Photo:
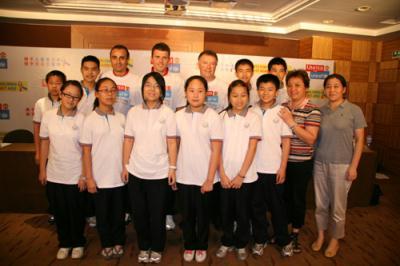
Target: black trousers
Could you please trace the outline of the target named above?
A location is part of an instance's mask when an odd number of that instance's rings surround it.
[[[85,218],[84,214],[85,200],[85,196],[84,192],[79,192],[79,188],[76,184],[72,185],[47,182],[47,187],[48,197],[51,206],[53,206],[54,213],[59,243],[59,247],[83,247],[86,241],[84,236]]]
[[[300,229],[304,225],[306,206],[306,195],[309,181],[312,177],[313,165],[313,160],[309,160],[302,162],[288,162],[287,167],[286,179],[285,186],[285,199],[287,208],[288,218],[288,222],[292,224],[292,227]]]
[[[213,189],[209,194],[209,206],[210,222],[215,226],[213,227],[217,230],[221,230],[222,219],[220,209],[221,202],[220,204],[221,189],[222,189],[220,182],[218,182],[213,185]]]
[[[176,213],[175,208],[175,199],[177,195],[177,192],[173,190],[172,191],[172,187],[168,185],[167,193],[166,198],[166,214],[169,215],[173,215]]]
[[[150,250],[158,252],[162,252],[164,250],[166,238],[165,215],[167,192],[169,188],[168,179],[148,180],[142,179],[129,174],[128,190],[133,213],[134,224],[137,234],[139,249],[142,250]]]
[[[253,191],[253,183],[243,183],[240,189],[227,189],[221,188],[220,195],[220,208],[222,227],[223,234],[221,240],[223,246],[234,246],[237,248],[244,248],[248,243],[250,239],[250,217],[251,199]],[[237,227],[234,233],[234,221],[237,221]]]
[[[254,193],[252,202],[253,220],[253,231],[256,244],[257,243],[265,243],[268,238],[268,232],[267,211],[270,211],[271,215],[271,220],[277,245],[286,246],[290,241],[287,225],[287,215],[284,198],[284,184],[276,184],[276,174],[270,174],[258,173],[258,179],[255,183]]]
[[[97,228],[100,237],[102,248],[111,247],[117,245],[124,245],[125,241],[124,205],[124,193],[123,195],[124,186],[119,187],[111,188],[97,188],[97,193],[94,194],[95,204],[95,208]]]
[[[94,195],[86,190],[84,192],[86,200],[85,207],[85,217],[91,217],[95,216],[95,210]]]
[[[208,250],[209,222],[209,210],[210,192],[201,194],[201,186],[178,184],[178,197],[181,208],[182,217],[183,219],[182,224],[184,243],[184,248],[187,250]]]

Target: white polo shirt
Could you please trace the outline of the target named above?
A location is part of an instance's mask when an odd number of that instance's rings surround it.
[[[277,104],[270,108],[264,111],[261,108],[259,104],[250,109],[262,117],[262,140],[259,142],[257,150],[256,157],[257,172],[269,174],[276,174],[279,169],[281,162],[282,149],[281,146],[281,137],[288,137],[292,136],[292,132],[285,122],[280,118],[278,114],[282,106]]]
[[[47,111],[43,116],[40,128],[40,139],[48,139],[50,142],[47,167],[46,166],[47,180],[51,182],[63,184],[77,184],[82,172],[82,151],[79,142],[79,137],[83,126],[84,116],[76,112],[71,116],[63,116],[60,109],[60,108]]]
[[[177,132],[178,137],[180,137],[180,144],[177,165],[177,182],[182,184],[202,186],[207,178],[211,153],[211,141],[223,141],[223,128],[221,119],[217,113],[212,109],[205,106],[204,107],[201,112],[192,112],[190,106],[189,106],[176,112]],[[214,178],[214,183],[218,182],[217,172]]]
[[[206,104],[213,109],[218,113],[220,112],[228,106],[228,96],[227,98],[228,88],[229,84],[217,78],[216,77],[213,81],[209,82],[208,83],[208,88],[207,95]]]
[[[131,107],[142,103],[141,88],[141,81],[139,77],[129,71],[123,76],[116,76],[112,70],[109,71],[102,74],[101,78],[107,77],[112,79],[117,85],[118,92],[117,97],[116,103],[114,105],[114,110],[123,114],[126,115]]]
[[[167,149],[167,138],[176,138],[176,125],[175,114],[170,108],[163,104],[154,109],[149,109],[145,104],[141,104],[130,109],[127,116],[125,131],[125,137],[134,139],[133,148],[131,152],[127,168],[130,173],[140,178],[153,180],[167,178],[169,169],[169,159]]]
[[[262,135],[261,128],[261,120],[259,116],[251,110],[246,109],[240,114],[234,114],[231,110],[223,111],[220,115],[223,121],[224,131],[223,151],[222,156],[224,169],[227,176],[232,180],[238,175],[246,156],[248,150],[249,142],[252,139],[260,140]],[[254,159],[245,176],[244,183],[251,183],[257,180],[258,176],[257,175],[255,159]]]
[[[83,94],[81,99],[78,104],[78,112],[83,114],[85,116],[89,115],[93,110],[93,108],[94,102],[96,98],[95,95],[95,91],[94,89],[90,91],[88,89],[84,88],[83,84],[81,83],[83,90]]]
[[[179,75],[175,73],[167,73],[167,75],[163,76],[165,81],[166,89],[166,94],[163,103],[168,106],[174,111],[179,107],[185,107],[187,102],[184,91],[184,82],[180,75]]]
[[[49,95],[48,96],[41,98],[35,103],[34,109],[33,122],[36,123],[41,123],[42,117],[45,112],[52,109],[56,109],[59,108],[60,104],[60,101],[52,101],[52,100]]]
[[[276,103],[282,105],[284,103],[289,102],[290,98],[288,95],[286,86],[284,82],[281,82],[280,86],[280,90],[279,88],[277,97],[276,102]]]
[[[111,188],[123,186],[124,184],[121,179],[122,167],[122,152],[124,133],[125,118],[123,114],[116,112],[113,114],[105,114],[97,108],[91,114],[86,117],[80,139],[80,144],[91,146],[92,166],[93,176],[96,182],[98,188]]]

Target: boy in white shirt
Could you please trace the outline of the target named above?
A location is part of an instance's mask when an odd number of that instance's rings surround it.
[[[236,77],[244,82],[248,85],[249,89],[250,96],[249,103],[250,106],[254,106],[259,100],[258,94],[257,92],[257,88],[251,84],[251,80],[253,76],[254,72],[254,64],[248,59],[244,58],[239,60],[235,63],[235,73]]]
[[[82,58],[81,63],[81,71],[83,80],[81,82],[83,90],[83,96],[78,105],[78,112],[83,114],[86,116],[93,111],[93,106],[95,99],[95,89],[96,81],[99,75],[100,71],[100,62],[98,58],[91,55],[89,55]]]
[[[287,102],[289,101],[289,97],[288,95],[286,86],[284,82],[286,74],[287,74],[287,64],[285,60],[283,58],[279,57],[274,57],[269,61],[268,66],[268,73],[272,74],[278,77],[280,82],[280,86],[278,91],[278,95],[276,101],[278,104],[282,104]]]

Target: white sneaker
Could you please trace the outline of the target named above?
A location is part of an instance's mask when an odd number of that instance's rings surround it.
[[[161,262],[162,256],[162,254],[158,252],[152,251],[151,250],[150,259],[150,263],[156,263],[156,264]]]
[[[196,262],[201,263],[205,261],[207,257],[207,251],[205,250],[196,250],[195,254],[195,258]]]
[[[72,249],[71,258],[74,259],[79,259],[83,257],[84,253],[84,247],[76,247]]]
[[[62,260],[67,258],[71,249],[72,248],[60,248],[57,253],[57,254],[56,258],[60,260]]]
[[[243,261],[247,259],[248,254],[247,253],[246,248],[240,248],[238,249],[237,250],[237,257],[238,259]]]
[[[90,217],[87,218],[87,222],[89,226],[90,227],[96,227],[96,217],[94,216]]]
[[[166,215],[166,230],[171,230],[175,229],[176,226],[172,215]]]
[[[193,250],[185,250],[183,254],[183,257],[186,262],[190,262],[194,259],[195,255],[195,251]]]
[[[228,251],[232,251],[233,249],[233,247],[232,247],[221,245],[218,250],[217,249],[216,256],[219,258],[223,258],[227,255]]]
[[[149,263],[150,261],[150,251],[146,250],[140,250],[138,257],[138,262],[141,263]]]

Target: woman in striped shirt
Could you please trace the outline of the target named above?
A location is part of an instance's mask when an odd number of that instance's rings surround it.
[[[306,205],[306,194],[309,180],[312,176],[313,158],[314,149],[313,146],[317,138],[321,119],[320,111],[316,105],[312,104],[307,96],[307,89],[309,88],[310,80],[306,71],[302,70],[296,70],[288,72],[286,79],[287,89],[290,100],[280,112],[280,115],[287,125],[292,129],[293,133],[291,141],[290,153],[287,168],[285,187],[285,198],[287,206],[288,216],[288,220],[292,225],[292,230],[293,250],[296,254],[301,252],[301,246],[298,241],[298,237],[300,229],[304,224]]]

